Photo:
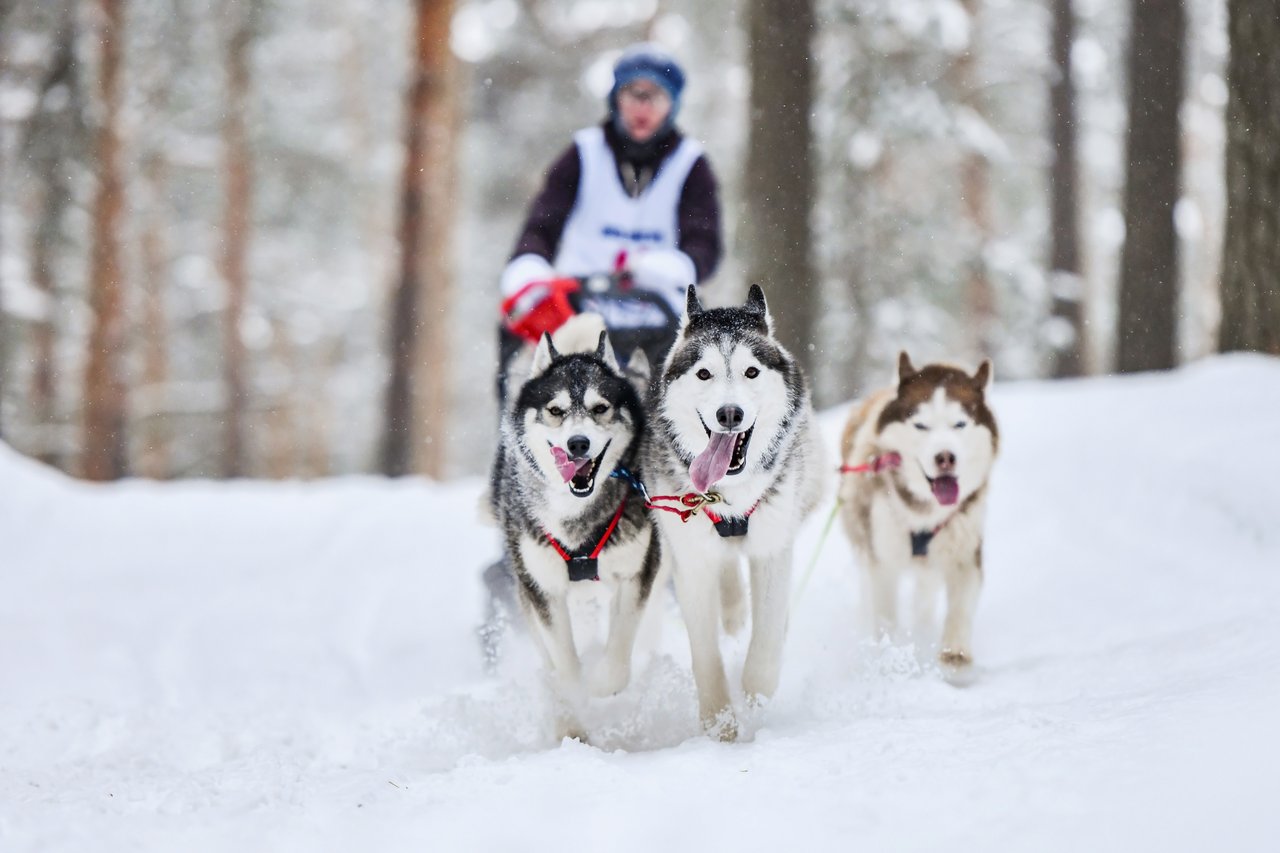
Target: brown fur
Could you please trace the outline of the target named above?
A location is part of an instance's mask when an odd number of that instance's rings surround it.
[[[946,581],[947,615],[942,628],[938,659],[948,677],[963,680],[972,670],[971,636],[973,612],[983,575],[981,529],[987,491],[985,480],[953,507],[942,508],[928,491],[921,493],[906,469],[897,467],[879,472],[848,473],[840,489],[843,524],[871,582],[869,589],[878,629],[891,631],[897,620],[896,590],[899,572],[914,568]],[[998,433],[994,415],[987,405],[984,392],[991,378],[991,363],[985,360],[972,374],[948,364],[929,364],[917,370],[904,352],[900,357],[898,386],[875,392],[853,406],[840,438],[841,456],[846,466],[860,465],[899,447],[884,445],[886,427],[901,437],[901,424],[908,428],[920,409],[941,387],[949,400],[959,405],[971,423],[990,432],[992,460],[998,448]],[[936,532],[925,555],[911,554],[911,535],[932,530]]]

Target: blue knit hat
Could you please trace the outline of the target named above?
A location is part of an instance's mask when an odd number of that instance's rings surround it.
[[[608,95],[608,103],[611,117],[617,120],[618,114],[617,96],[620,90],[637,79],[649,80],[662,87],[671,98],[671,109],[664,127],[671,127],[679,110],[681,94],[685,83],[684,71],[672,55],[654,43],[639,43],[626,48],[614,66],[614,84]]]

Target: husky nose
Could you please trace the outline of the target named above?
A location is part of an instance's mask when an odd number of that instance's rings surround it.
[[[936,454],[934,458],[939,473],[944,474],[952,472],[955,468],[956,460],[955,454],[947,450]]]
[[[591,444],[590,439],[582,435],[576,435],[569,438],[566,444],[567,449],[571,457],[579,458],[587,456],[589,452]]]
[[[745,414],[741,408],[735,405],[728,405],[718,408],[716,415],[719,425],[726,429],[732,430],[740,426],[744,420]]]

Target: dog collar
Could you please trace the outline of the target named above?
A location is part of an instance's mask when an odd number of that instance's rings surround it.
[[[929,544],[937,531],[937,529],[925,531],[912,531],[910,535],[912,556],[927,556]]]
[[[957,513],[953,512],[931,530],[910,532],[912,556],[927,556],[929,546],[935,535],[943,529]]]
[[[599,580],[598,567],[598,558],[615,529],[625,509],[629,495],[625,493],[621,503],[594,548],[587,554],[584,546],[578,553],[571,552],[548,531],[544,529],[544,537],[565,562],[570,581]]]
[[[718,534],[723,538],[730,538],[744,536],[748,533],[749,519],[759,505],[759,500],[741,517],[724,518],[709,510],[704,510],[709,520],[711,520]]]

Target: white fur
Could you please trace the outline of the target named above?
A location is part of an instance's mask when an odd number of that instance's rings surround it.
[[[744,425],[755,425],[744,470],[709,487],[724,500],[711,507],[719,516],[743,516],[755,505],[746,537],[721,538],[705,515],[697,515],[686,523],[671,513],[655,513],[664,541],[663,556],[672,566],[676,592],[688,632],[701,720],[710,733],[728,741],[737,738],[737,724],[719,643],[721,627],[733,634],[744,625],[746,602],[739,567],[745,557],[749,570],[752,633],[743,670],[742,688],[750,705],[772,697],[779,683],[787,619],[795,532],[819,499],[825,469],[820,441],[809,425],[811,417],[807,399],[791,430],[781,439],[798,443],[794,466],[766,471],[760,463],[785,414],[787,388],[781,376],[758,363],[747,346],[728,337],[722,349],[708,349],[692,370],[669,384],[659,403],[662,414],[676,427],[675,442],[682,451],[696,455],[709,443],[703,424],[717,430],[716,410],[729,403],[744,409]],[[653,493],[682,494],[693,490],[687,472],[674,479],[656,469],[647,471]],[[695,375],[705,367],[713,378],[702,380]],[[750,367],[761,371],[755,379],[745,377]],[[767,502],[759,503],[768,490],[775,489]],[[680,340],[667,360],[670,365]]]

